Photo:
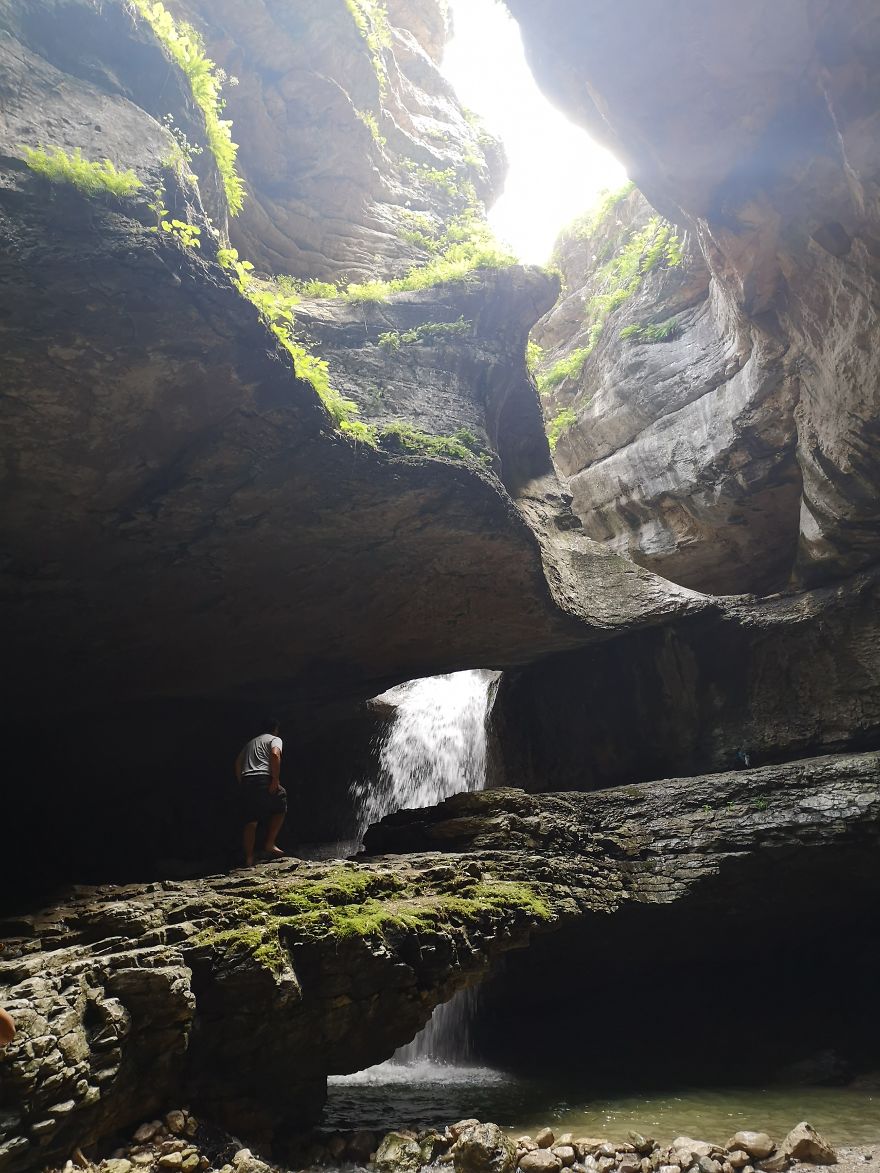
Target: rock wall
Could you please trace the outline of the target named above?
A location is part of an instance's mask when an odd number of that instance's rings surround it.
[[[746,528],[760,509],[789,518],[757,523],[756,555],[765,551],[764,536],[785,528],[785,550],[797,543],[788,571],[806,586],[842,576],[877,560],[878,490],[876,314],[880,225],[877,218],[878,136],[880,102],[875,81],[880,53],[880,18],[871,0],[849,0],[830,9],[822,3],[752,1],[733,9],[718,0],[695,9],[684,0],[666,7],[661,20],[642,1],[552,0],[537,5],[511,0],[536,76],[553,99],[615,151],[653,206],[695,235],[712,277],[712,297],[728,340],[736,337],[741,376],[729,388],[728,446],[742,449],[728,469],[709,466],[694,507],[688,502],[692,461],[682,479],[668,468],[669,502],[652,495],[664,469],[650,467],[646,500],[634,487],[635,463],[615,455],[623,502],[635,496],[634,516],[626,525],[615,515],[605,528],[639,557],[652,557],[651,531],[673,577],[682,569],[682,582],[739,590],[745,578],[759,585],[770,564],[748,575],[741,569],[719,581],[711,565],[699,569],[699,555],[677,558],[675,546],[715,542],[715,530],[704,523],[705,499],[724,498],[738,476]],[[762,406],[769,398],[778,427],[777,459],[794,448],[802,485],[799,520],[792,521],[791,496],[797,481],[783,466],[785,492],[761,501],[768,485],[762,431],[769,436]],[[695,435],[714,431],[723,444],[724,425],[697,421],[687,410],[670,419],[666,442],[686,455]],[[601,512],[609,515],[611,491],[597,470],[583,475]],[[639,373],[618,395],[639,402]],[[778,576],[779,552],[770,555]]]
[[[574,509],[589,537],[682,585],[718,594],[776,590],[788,581],[795,554],[802,479],[795,457],[795,410],[800,386],[786,359],[785,347],[751,334],[708,269],[693,232],[681,233],[662,221],[638,191],[606,200],[605,211],[576,223],[561,236],[556,255],[566,283],[563,298],[534,328],[532,338],[544,349],[537,371],[542,386],[556,368],[587,352],[578,372],[543,388],[542,403],[546,420],[570,419],[555,447],[555,464],[569,480]],[[637,278],[617,276],[608,266],[622,265],[638,240],[639,266],[654,266]],[[615,290],[626,290],[628,280],[636,286],[604,320],[602,305]],[[674,256],[652,255],[653,241],[665,231],[676,244]]]
[[[664,629],[636,632],[602,646],[557,657],[503,675],[492,710],[491,774],[495,784],[521,786],[531,791],[592,790],[675,774],[695,774],[735,768],[745,753],[753,763],[778,762],[823,752],[880,745],[880,574],[867,572],[834,587],[760,601],[729,600],[725,612]]]
[[[437,0],[383,6],[356,0],[268,0],[245,5],[238,0],[182,0],[175,9],[188,16],[203,33],[211,56],[239,83],[228,90],[228,114],[234,123],[248,195],[241,217],[230,225],[233,243],[263,269],[340,282],[399,276],[429,258],[435,240],[462,214],[482,214],[483,204],[493,201],[503,181],[505,162],[500,145],[459,101],[437,67],[449,32],[444,6]]]

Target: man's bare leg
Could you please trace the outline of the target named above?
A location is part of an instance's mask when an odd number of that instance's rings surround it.
[[[243,831],[242,842],[245,861],[245,866],[249,867],[254,865],[254,852],[257,821],[245,824]]]
[[[284,854],[276,845],[275,841],[285,820],[285,813],[272,814],[269,820],[267,828],[267,833],[263,851],[265,855],[269,855],[280,856]]]

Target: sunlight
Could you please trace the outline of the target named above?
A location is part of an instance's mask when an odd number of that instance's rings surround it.
[[[553,107],[538,88],[526,62],[518,25],[495,0],[449,0],[455,31],[445,53],[443,72],[455,87],[461,101],[479,114],[491,130],[502,138],[510,161],[505,191],[488,216],[494,230],[524,262],[544,264],[548,261],[555,238],[564,225],[593,204],[603,189],[619,187],[627,178],[619,162]]]

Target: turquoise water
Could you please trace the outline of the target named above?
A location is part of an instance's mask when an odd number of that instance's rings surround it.
[[[521,1078],[483,1067],[454,1067],[427,1061],[413,1065],[383,1064],[352,1076],[330,1078],[323,1126],[331,1128],[363,1128],[387,1130],[396,1126],[437,1127],[468,1117],[496,1122],[516,1136],[548,1125],[556,1131],[623,1141],[631,1129],[665,1143],[682,1134],[722,1144],[738,1129],[764,1130],[779,1139],[801,1120],[807,1120],[836,1145],[880,1143],[880,1085],[861,1088],[770,1087],[766,1088],[690,1089],[604,1099],[579,1094],[571,1084]]]

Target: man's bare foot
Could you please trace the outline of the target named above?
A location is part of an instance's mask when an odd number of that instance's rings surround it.
[[[244,867],[249,868],[254,867],[254,858],[252,857],[250,858],[246,858],[244,863]]]
[[[262,853],[265,857],[270,858],[282,857],[286,854],[281,849],[274,845],[270,847],[266,846]]]

